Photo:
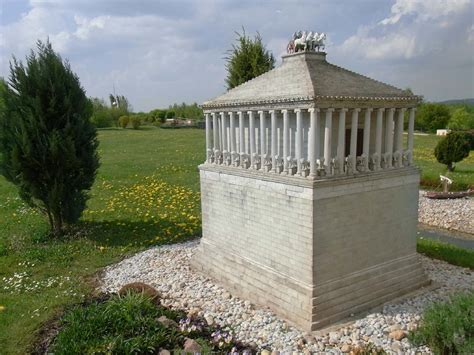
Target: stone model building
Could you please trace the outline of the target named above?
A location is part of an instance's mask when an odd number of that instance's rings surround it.
[[[415,107],[421,99],[407,92],[331,64],[326,61],[326,53],[306,51],[285,55],[280,66],[205,103],[207,159],[199,168],[201,183],[203,236],[192,266],[219,281],[236,295],[268,307],[302,329],[315,330],[428,284],[416,253],[416,237],[419,172],[412,164]],[[407,143],[403,137],[405,116],[408,124]]]

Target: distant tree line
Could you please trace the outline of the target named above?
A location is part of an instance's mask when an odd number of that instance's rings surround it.
[[[415,121],[415,129],[421,131],[435,133],[437,129],[443,129],[447,128],[456,131],[465,131],[474,129],[474,105],[464,104],[453,104],[431,103],[426,102],[418,106]]]
[[[142,124],[159,124],[163,123],[168,119],[181,119],[202,120],[204,117],[203,112],[197,103],[188,104],[184,103],[171,105],[167,108],[159,108],[151,110],[148,112],[133,112],[132,107],[126,97],[122,95],[111,95],[109,97],[109,105],[103,99],[97,98],[90,98],[93,110],[91,121],[97,128],[112,127],[124,127],[124,122],[136,122],[134,128]]]

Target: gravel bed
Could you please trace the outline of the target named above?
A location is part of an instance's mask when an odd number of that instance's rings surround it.
[[[244,343],[256,346],[260,349],[284,352],[297,351],[321,351],[336,353],[349,351],[353,347],[370,342],[392,353],[402,353],[413,354],[417,351],[425,353],[430,349],[411,347],[407,339],[394,340],[393,333],[403,334],[408,330],[416,327],[423,309],[434,301],[447,299],[451,295],[474,288],[474,272],[439,261],[420,256],[424,267],[430,278],[441,286],[435,289],[427,289],[401,301],[385,304],[380,313],[372,313],[346,326],[333,329],[329,332],[307,333],[289,325],[269,310],[254,305],[247,301],[233,296],[209,278],[190,269],[189,262],[199,242],[194,241],[185,243],[153,248],[145,251],[106,268],[103,274],[100,289],[105,292],[115,292],[124,284],[137,281],[141,281],[153,286],[163,294],[163,303],[174,308],[195,312],[204,317],[208,323],[215,324],[232,329],[235,337]]]
[[[454,230],[470,234],[474,234],[474,199],[469,197],[457,199],[429,199],[424,196],[425,192],[420,191],[419,196],[419,222],[428,225],[450,230]]]

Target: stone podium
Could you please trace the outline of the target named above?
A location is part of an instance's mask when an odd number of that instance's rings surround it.
[[[302,329],[314,330],[375,306],[427,284],[416,250],[416,237],[419,172],[412,164],[413,138],[415,108],[421,99],[404,91],[328,63],[324,52],[298,52],[284,56],[282,65],[203,104],[206,120],[206,161],[200,166],[203,236],[192,262],[193,267],[218,281],[235,294],[271,309]],[[403,139],[405,114],[408,121],[407,143]]]

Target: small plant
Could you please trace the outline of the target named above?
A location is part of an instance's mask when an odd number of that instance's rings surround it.
[[[119,119],[119,125],[120,127],[125,129],[128,125],[130,121],[130,120],[129,116],[121,116]]]
[[[140,117],[136,116],[132,116],[130,120],[131,124],[133,129],[139,129],[139,128],[141,125],[141,121]]]
[[[122,289],[122,293],[108,297],[104,297],[78,305],[67,312],[59,321],[59,330],[49,349],[44,349],[47,353],[68,354],[87,354],[98,353],[119,354],[158,353],[162,348],[171,350],[182,349],[187,340],[194,338],[201,348],[202,352],[238,350],[241,346],[236,344],[231,334],[223,330],[209,327],[202,318],[187,318],[183,312],[172,310],[161,305],[148,294],[158,291],[147,285],[140,283],[133,283]]]
[[[469,156],[470,148],[469,142],[466,138],[465,134],[458,132],[450,132],[445,138],[440,141],[435,148],[434,153],[437,160],[441,163],[447,165],[448,171],[454,171],[454,163],[461,161],[465,158]]]
[[[414,331],[410,332],[408,338],[416,346],[427,345],[436,354],[474,354],[474,291],[466,294],[462,294],[452,298],[449,302],[440,302],[436,303],[425,311],[423,317],[421,325]]]

